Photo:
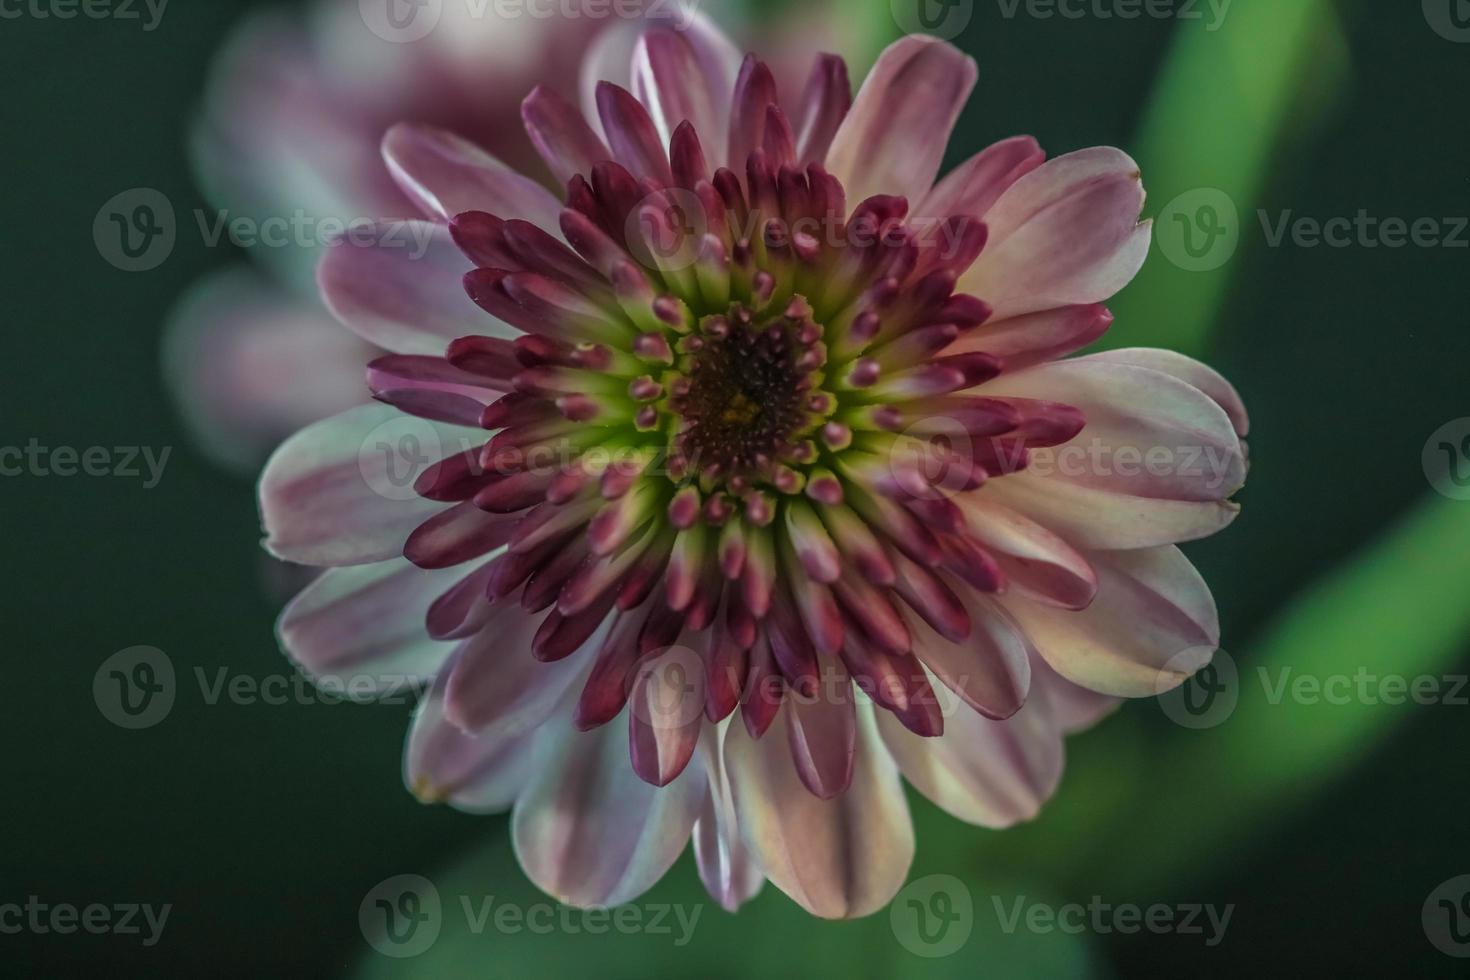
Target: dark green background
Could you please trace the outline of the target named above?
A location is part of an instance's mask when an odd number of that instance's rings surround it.
[[[158,947],[123,937],[0,935],[0,972],[52,976],[87,968],[125,975],[338,975],[365,952],[355,913],[365,890],[392,873],[435,870],[505,830],[505,822],[421,807],[400,788],[398,762],[407,708],[206,706],[190,680],[194,667],[264,677],[288,669],[275,646],[251,485],[213,469],[191,450],[159,382],[160,327],[181,289],[238,256],[204,247],[186,217],[201,201],[182,146],[214,50],[249,4],[243,0],[175,0],[154,34],[127,22],[0,20],[0,272],[5,343],[0,363],[0,444],[175,446],[163,484],[145,491],[138,480],[13,478],[0,481],[5,573],[6,720],[0,901],[169,902],[175,907]],[[1470,251],[1266,248],[1256,233],[1242,249],[1210,359],[1239,385],[1254,415],[1252,480],[1238,525],[1192,552],[1218,595],[1230,650],[1242,649],[1294,592],[1350,555],[1428,493],[1418,454],[1429,432],[1470,410]],[[1401,723],[1309,806],[1269,815],[1226,855],[1209,855],[1209,872],[1176,876],[1166,891],[1117,899],[1237,903],[1227,942],[1211,950],[1184,936],[1101,936],[1093,948],[1096,969],[1122,976],[1465,974],[1424,940],[1418,908],[1437,883],[1470,870],[1465,707],[1405,708]],[[1309,138],[1276,157],[1258,207],[1310,215],[1448,216],[1470,214],[1470,50],[1431,33],[1414,1],[1345,9],[1350,63],[1332,114],[1300,123]],[[982,63],[982,84],[960,127],[955,156],[1016,132],[1032,132],[1053,152],[1095,144],[1129,146],[1174,28],[1170,21],[1004,20],[984,1],[962,43]],[[92,246],[92,218],[106,199],[137,185],[161,189],[182,215],[180,247],[161,269],[133,276],[112,269]],[[97,713],[90,692],[94,670],[112,652],[143,643],[168,651],[181,675],[181,696],[167,722],[144,732],[122,732]],[[743,943],[778,945],[794,968],[819,970],[830,930],[892,944],[883,915],[855,928],[805,920],[769,888],[758,905],[775,909]],[[659,963],[664,975],[743,977],[742,964],[701,951],[701,936]],[[1144,733],[1143,747],[1189,737],[1147,704],[1133,704],[1116,723]],[[919,838],[919,865],[947,871],[953,841],[992,834],[959,828]],[[1132,806],[1143,812],[1171,772],[1152,770]],[[1063,899],[1110,892],[1102,878],[1060,885]],[[962,976],[996,976],[984,950],[971,946]],[[1465,581],[1432,581],[1424,587],[1468,595]],[[1021,842],[1006,852],[1012,869],[1029,861]],[[581,973],[625,974],[592,960]],[[488,945],[483,976],[500,976]],[[1220,771],[1224,787],[1250,773]],[[687,857],[674,877],[693,879]]]

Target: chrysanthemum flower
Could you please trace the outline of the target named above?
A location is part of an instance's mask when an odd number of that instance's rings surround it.
[[[382,244],[333,250],[319,272],[329,306],[354,330],[395,352],[368,367],[368,384],[381,402],[306,429],[277,452],[261,483],[269,547],[282,558],[333,567],[283,614],[283,645],[312,675],[392,684],[433,676],[406,747],[406,781],[419,797],[477,811],[514,806],[513,841],[527,874],[556,898],[579,906],[626,903],[655,883],[693,837],[700,873],[715,898],[734,909],[768,880],[820,917],[862,916],[883,907],[904,881],[915,844],[899,775],[956,817],[995,828],[1033,817],[1060,780],[1063,735],[1093,723],[1122,698],[1160,694],[1205,665],[1219,639],[1210,591],[1175,545],[1228,525],[1245,472],[1245,412],[1231,387],[1209,368],[1169,352],[1136,350],[1065,359],[1108,329],[1105,301],[1134,276],[1150,246],[1138,166],[1118,149],[1090,149],[1049,160],[1029,137],[996,144],[935,183],[950,131],[976,79],[975,63],[948,44],[913,36],[890,46],[853,100],[843,61],[821,56],[803,92],[779,92],[770,72],[701,23],[692,32],[646,31],[621,65],[600,61],[585,117],[546,87],[526,98],[523,115],[533,142],[567,189],[562,201],[458,137],[417,126],[394,128],[383,145],[390,172],[431,218],[453,222],[424,259]],[[392,468],[439,445],[408,494],[393,492]]]

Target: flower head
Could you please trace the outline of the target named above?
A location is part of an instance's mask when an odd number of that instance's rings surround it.
[[[994,145],[936,184],[948,136],[977,77],[974,62],[946,43],[911,36],[886,50],[854,101],[843,61],[821,56],[798,99],[779,92],[770,71],[699,21],[691,31],[644,31],[620,77],[589,86],[589,114],[543,86],[522,106],[529,137],[567,190],[562,201],[459,137],[413,125],[390,130],[383,149],[392,175],[430,217],[451,222],[422,258],[378,244],[330,252],[319,275],[328,303],[347,325],[394,352],[370,364],[367,383],[381,403],[310,428],[280,449],[261,483],[269,546],[281,557],[335,567],[295,602],[281,621],[285,647],[314,675],[434,676],[407,747],[407,781],[420,796],[478,810],[515,805],[515,843],[528,874],[559,899],[582,905],[627,902],[659,878],[693,835],[704,881],[732,909],[769,878],[815,915],[848,917],[880,909],[903,882],[914,845],[898,773],[957,817],[993,827],[1032,817],[1060,778],[1062,735],[1092,723],[1122,697],[1156,695],[1208,663],[1219,633],[1210,593],[1173,543],[1210,534],[1235,516],[1229,497],[1244,482],[1244,412],[1231,387],[1205,366],[1162,351],[1125,351],[1064,360],[1108,329],[1103,302],[1134,276],[1149,246],[1138,167],[1119,150],[1087,150],[1049,161],[1029,137]],[[442,452],[417,472],[412,494],[379,493],[407,426]]]

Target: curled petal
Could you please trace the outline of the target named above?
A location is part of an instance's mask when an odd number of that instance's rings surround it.
[[[976,81],[978,70],[973,60],[951,45],[923,35],[911,35],[893,43],[883,52],[861,88],[826,157],[826,169],[844,184],[849,200],[863,200],[877,194],[901,196],[912,202],[923,200],[934,184],[955,122]]]
[[[1092,356],[1091,360],[1106,363],[1124,364],[1164,373],[1205,393],[1225,411],[1237,433],[1243,440],[1249,433],[1249,417],[1242,399],[1230,382],[1209,366],[1177,352],[1153,348],[1130,348],[1103,352]]]
[[[259,497],[268,551],[285,560],[320,566],[344,566],[383,561],[399,555],[410,533],[443,506],[412,494],[412,484],[425,467],[445,454],[437,450],[458,448],[459,440],[474,439],[473,430],[457,429],[405,416],[386,405],[366,405],[315,424],[288,440],[272,455],[261,478]]]
[[[985,494],[958,495],[957,503],[965,513],[970,535],[990,552],[1005,573],[1010,584],[1030,597],[1067,609],[1084,609],[1094,598],[1097,588],[1096,576],[1083,557],[1058,536],[1020,514],[997,504]]]
[[[971,594],[966,603],[973,628],[967,640],[957,643],[937,633],[917,615],[905,616],[913,637],[914,655],[937,677],[969,706],[989,718],[1003,719],[1015,714],[1025,702],[1030,686],[1030,646],[1019,624],[1000,604],[986,596]]]
[[[433,599],[451,583],[455,573],[423,571],[401,558],[370,565],[328,570],[299,593],[281,614],[276,628],[283,649],[316,683],[360,698],[411,687],[434,675],[453,648],[426,635],[422,620]]]
[[[740,836],[728,775],[725,765],[723,745],[726,729],[707,726],[702,730],[700,751],[708,777],[709,792],[693,830],[694,850],[700,876],[711,896],[728,911],[733,912],[756,895],[766,882],[759,865]]]
[[[1005,605],[1025,629],[1037,651],[1063,678],[1090,690],[1113,697],[1152,697],[1181,685],[1211,660],[1220,640],[1216,606],[1204,580],[1176,547],[1162,547],[1129,551],[1088,553],[1088,560],[1099,576],[1098,597],[1086,611],[1062,613],[1016,598],[1006,597]]]
[[[643,780],[655,786],[666,786],[681,774],[692,759],[698,743],[703,720],[705,684],[702,664],[697,655],[684,648],[674,647],[662,655],[649,659],[638,668],[629,699],[629,733],[630,753],[634,770]]]
[[[1007,190],[985,216],[991,234],[986,250],[961,279],[959,289],[984,299],[993,309],[992,321],[1063,306],[1103,302],[1115,294],[1136,275],[1150,248],[1151,226],[1138,221],[1145,197],[1137,164],[1119,149],[1092,148],[1053,159],[1023,177]]]
[[[729,725],[725,741],[725,757],[742,836],[767,877],[808,912],[827,919],[858,918],[881,910],[903,885],[914,854],[914,833],[897,770],[880,742],[870,706],[859,708],[853,776],[848,790],[830,801],[817,798],[803,783],[792,760],[784,727],[789,723],[781,712],[761,741],[753,740],[742,725]]]
[[[543,723],[557,707],[564,695],[586,668],[585,658],[572,656],[551,664],[532,657],[532,640],[540,621],[514,603],[497,603],[492,619],[482,631],[459,646],[445,693],[445,713],[450,723],[466,732],[509,731],[517,734]]]
[[[933,219],[961,214],[983,219],[1001,195],[1022,177],[1039,167],[1045,161],[1045,153],[1033,137],[1021,136],[1002,141],[987,148],[945,176],[922,201],[914,213]]]
[[[445,803],[469,813],[498,813],[509,808],[531,777],[533,732],[492,731],[476,735],[467,734],[446,719],[443,704],[449,672],[442,669],[433,687],[417,707],[404,754],[404,782],[411,792],[424,803]]]
[[[1247,461],[1234,425],[1220,404],[1195,387],[1157,370],[1087,356],[1005,376],[986,386],[986,395],[1033,397],[1043,392],[1079,409],[1087,424],[1071,441],[1059,447],[1031,450],[1028,469],[993,484],[997,501],[1021,511],[1077,545],[1109,549],[1147,546],[1190,539],[1216,530],[1233,516],[1233,506],[1225,503],[1245,482]]]
[[[402,123],[391,128],[384,137],[383,154],[395,182],[427,215],[445,223],[461,212],[483,210],[503,218],[524,218],[556,234],[561,203],[541,185],[522,175],[472,143],[447,132],[419,124]]]
[[[533,778],[516,803],[512,820],[512,839],[522,867],[537,886],[559,901],[579,908],[616,906],[635,900],[663,876],[685,848],[708,791],[703,768],[688,768],[668,786],[659,789],[638,778],[632,768],[626,735],[612,724],[584,734],[572,728],[569,710],[543,728],[537,740]]]
[[[945,733],[928,739],[916,736],[888,713],[880,713],[877,721],[885,743],[905,778],[926,797],[960,821],[1000,830],[1034,818],[1059,785],[1064,763],[1063,738],[1045,696],[1033,697],[1017,714],[1003,721],[990,720],[961,706],[945,712]]]
[[[966,333],[944,352],[951,355],[975,351],[983,352],[999,358],[1009,372],[1055,360],[1082,349],[1103,336],[1111,326],[1114,317],[1105,307],[1094,304],[1060,308],[986,323]]]
[[[483,333],[509,337],[516,335],[507,326],[484,316],[466,298],[460,284],[471,265],[452,240],[447,229],[424,221],[384,222],[348,236],[325,252],[318,270],[318,281],[323,299],[333,315],[361,338],[395,353],[442,356],[448,342],[468,334]]]

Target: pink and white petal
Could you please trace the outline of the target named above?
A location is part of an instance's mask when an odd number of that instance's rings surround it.
[[[512,820],[512,839],[520,864],[535,884],[557,900],[576,907],[611,907],[635,900],[660,879],[683,852],[707,795],[707,781],[702,766],[691,766],[667,787],[655,788],[637,777],[632,769],[626,735],[620,725],[608,724],[586,733],[574,730],[570,701],[540,732],[535,746],[535,775],[516,803]]]
[[[740,836],[731,790],[723,756],[723,742],[728,724],[704,726],[700,741],[700,756],[708,777],[708,793],[693,830],[694,851],[700,876],[709,893],[726,911],[733,912],[757,895],[766,882],[760,866]]]
[[[517,172],[476,145],[449,132],[420,124],[400,123],[385,134],[382,149],[389,171],[402,190],[429,216],[445,224],[456,215],[469,211],[485,211],[503,219],[524,218],[558,238],[561,202],[538,182]]]
[[[1139,497],[1035,475],[1024,471],[988,483],[984,491],[999,503],[1021,513],[1053,531],[1077,548],[1111,550],[1146,548],[1207,538],[1228,526],[1239,516],[1240,506],[1230,501],[1189,501]]]
[[[565,185],[574,175],[589,173],[597,163],[611,159],[611,152],[575,106],[547,87],[539,84],[522,103],[523,123],[538,152],[559,183]]]
[[[767,877],[808,912],[827,919],[859,918],[883,909],[902,886],[912,861],[915,846],[913,828],[897,769],[879,739],[870,704],[859,708],[854,773],[849,790],[832,800],[820,800],[807,789],[797,772],[788,747],[784,709],[759,741],[752,739],[742,724],[728,725],[725,735],[725,758],[742,836]]]
[[[943,353],[950,355],[974,352],[984,352],[1000,359],[1006,371],[1015,371],[1064,357],[1084,348],[1105,334],[1114,318],[1105,306],[1091,304],[1064,307],[998,321],[987,322],[967,332]]]
[[[636,668],[628,701],[630,755],[635,772],[650,785],[666,786],[681,774],[692,760],[704,725],[705,674],[702,659],[687,648],[675,646],[660,655],[649,658]]]
[[[827,155],[825,168],[844,184],[849,202],[861,201],[878,194],[904,196],[912,203],[921,201],[934,186],[952,130],[978,77],[976,62],[950,44],[924,35],[910,35],[891,44],[881,55],[864,82]]]
[[[368,401],[361,368],[376,350],[345,329],[317,305],[303,302],[269,284],[252,271],[242,267],[209,277],[192,287],[169,318],[164,345],[165,374],[184,419],[196,435],[200,448],[227,467],[254,470],[283,439],[305,426]]]
[[[727,127],[729,92],[715,92],[710,86],[719,81],[710,77],[693,43],[684,33],[666,29],[646,31],[635,48],[633,64],[633,92],[648,109],[664,145],[668,145],[675,130],[685,121],[690,122],[699,136],[707,159],[723,160],[725,156],[724,131]]]
[[[464,429],[406,416],[390,406],[373,404],[356,408],[312,425],[281,445],[266,464],[258,492],[268,552],[284,560],[316,566],[346,566],[378,562],[399,556],[410,533],[445,506],[414,495],[412,487],[422,468],[456,449],[482,443],[484,431]],[[398,449],[409,439],[422,458],[404,459]]]
[[[422,684],[435,675],[453,650],[452,645],[430,639],[422,628],[426,609],[454,578],[455,572],[426,572],[400,558],[375,564],[329,570],[314,580],[285,607],[277,623],[277,635],[286,654],[315,682],[329,690],[357,698],[370,697]]]
[[[1217,609],[1206,583],[1177,547],[1162,547],[1127,551],[1088,553],[1088,558],[1100,577],[1098,597],[1086,611],[1060,612],[1011,596],[1002,600],[1024,629],[1038,652],[1061,677],[1090,690],[1113,697],[1151,697],[1177,687],[1209,662],[1220,642]]]
[[[994,829],[1004,829],[1035,818],[1059,786],[1064,766],[1064,738],[1045,695],[1038,691],[1017,714],[1003,721],[990,720],[959,704],[936,683],[945,719],[944,734],[927,739],[911,733],[889,712],[878,712],[878,723],[884,742],[906,780],[941,809],[965,822]]]
[[[1246,457],[1232,421],[1220,404],[1197,388],[1159,371],[1092,355],[1043,365],[998,378],[983,388],[986,394],[1004,397],[1049,398],[1077,408],[1086,417],[1086,427],[1068,443],[1056,448],[1032,449],[1028,475],[1044,475],[1049,480],[1132,497],[1206,503],[1227,500],[1246,483]]]
[[[448,679],[445,700],[445,714],[450,723],[469,733],[519,735],[545,722],[588,668],[588,654],[604,640],[609,625],[602,625],[577,653],[549,664],[533,657],[532,642],[543,618],[527,611],[517,603],[504,599],[497,603],[488,625],[458,648],[456,661]]]
[[[584,113],[603,136],[596,95],[598,84],[605,81],[633,90],[635,54],[644,31],[652,25],[657,30],[673,30],[688,41],[694,52],[717,112],[714,132],[699,131],[700,140],[723,141],[723,134],[728,127],[729,102],[742,59],[741,52],[717,25],[689,0],[672,0],[659,6],[659,12],[642,19],[627,20],[604,31],[589,47],[582,61],[580,89]],[[712,144],[705,144],[705,151],[713,161],[724,158],[710,154]]]
[[[1150,248],[1151,224],[1138,222],[1145,196],[1137,165],[1126,154],[1111,148],[1093,148],[1053,159],[1020,179],[996,202],[985,218],[990,234],[985,251],[961,279],[958,288],[984,300],[993,307],[992,322],[1062,306],[1104,302],[1134,278]]]
[[[1249,417],[1242,399],[1231,383],[1211,367],[1185,355],[1169,350],[1153,348],[1131,348],[1106,351],[1092,356],[1092,360],[1110,363],[1125,364],[1157,371],[1171,376],[1202,391],[1219,405],[1225,411],[1237,433],[1242,439],[1249,434]]]
[[[1033,688],[1041,690],[1056,722],[1064,734],[1070,735],[1089,730],[1117,711],[1125,700],[1096,692],[1067,680],[1060,675],[1038,654],[1032,661],[1032,676]]]
[[[532,775],[534,731],[520,733],[488,732],[470,736],[445,718],[444,702],[451,663],[440,671],[430,692],[418,703],[404,752],[404,782],[411,792],[424,803],[446,803],[455,808],[469,813],[497,813],[509,809]]]
[[[1003,719],[1018,712],[1026,700],[1030,687],[1030,650],[1025,633],[1004,607],[989,597],[976,594],[967,587],[955,592],[963,597],[971,623],[971,634],[961,642],[955,642],[939,634],[918,615],[906,609],[903,614],[913,640],[913,654],[946,686],[976,711],[990,718]]]
[[[1083,556],[1058,536],[1021,514],[995,502],[986,493],[957,494],[954,501],[964,514],[971,537],[984,547],[1001,566],[1011,586],[1031,598],[1067,609],[1085,609],[1097,592],[1097,578]]]
[[[473,267],[453,241],[446,227],[419,221],[403,221],[376,225],[353,232],[325,252],[318,270],[318,282],[327,307],[345,325],[368,342],[398,354],[441,356],[451,340],[476,333],[512,339],[521,333],[483,313],[466,295],[462,277]]]
[[[983,218],[1000,197],[1018,180],[1038,167],[1045,161],[1046,154],[1034,138],[1027,136],[1018,136],[996,143],[971,158],[944,177],[912,212],[917,215],[934,221],[957,215],[967,215]]]
[[[786,696],[789,747],[800,777],[810,792],[822,799],[831,799],[846,791],[852,780],[857,736],[856,695],[851,678],[841,660],[824,656],[820,681],[816,693],[810,696],[791,691]]]

